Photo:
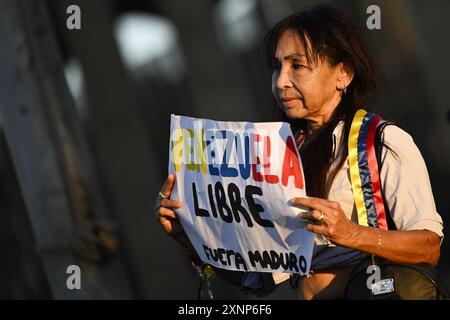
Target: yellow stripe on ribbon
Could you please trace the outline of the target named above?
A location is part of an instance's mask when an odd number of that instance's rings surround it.
[[[364,226],[368,226],[367,215],[361,181],[358,162],[358,138],[361,126],[364,118],[367,113],[364,109],[359,109],[356,113],[353,119],[349,135],[348,148],[350,173],[353,192],[354,197],[358,215],[358,223]]]

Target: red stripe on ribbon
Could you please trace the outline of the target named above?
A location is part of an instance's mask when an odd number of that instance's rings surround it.
[[[378,219],[379,228],[386,230],[388,229],[385,212],[383,199],[381,193],[381,187],[378,169],[378,165],[376,156],[374,143],[375,139],[376,129],[378,125],[382,120],[379,116],[375,116],[372,121],[370,125],[369,131],[366,142],[367,150],[367,159],[370,170],[371,179],[372,185],[372,190],[377,213]]]

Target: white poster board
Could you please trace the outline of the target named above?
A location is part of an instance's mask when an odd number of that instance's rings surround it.
[[[172,115],[169,154],[169,172],[177,175],[171,198],[182,200],[183,206],[175,211],[181,223],[202,261],[223,269],[244,271],[281,272],[303,274],[309,273],[313,244],[313,234],[306,230],[304,220],[298,216],[300,209],[288,205],[291,198],[305,196],[305,183],[300,159],[289,124],[280,122],[264,123],[236,122],[224,122]]]

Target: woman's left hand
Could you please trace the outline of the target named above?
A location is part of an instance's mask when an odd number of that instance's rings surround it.
[[[305,226],[308,230],[326,237],[332,242],[338,245],[350,247],[353,240],[356,239],[359,233],[357,224],[348,219],[342,209],[339,203],[337,202],[311,197],[305,198],[294,198],[290,201],[292,205],[300,206],[310,208],[310,211],[299,213],[300,216],[309,220]]]

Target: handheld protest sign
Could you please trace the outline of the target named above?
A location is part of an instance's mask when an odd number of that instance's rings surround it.
[[[183,201],[183,207],[176,210],[179,219],[198,254],[203,261],[220,268],[231,270],[268,272],[282,272],[302,274],[309,273],[313,244],[313,234],[307,230],[303,219],[298,216],[299,209],[289,205],[289,198],[305,196],[305,182],[300,159],[289,124],[281,122],[263,123],[237,122],[223,122],[172,115],[169,151],[169,172],[177,176],[176,183],[172,192],[172,198]]]

